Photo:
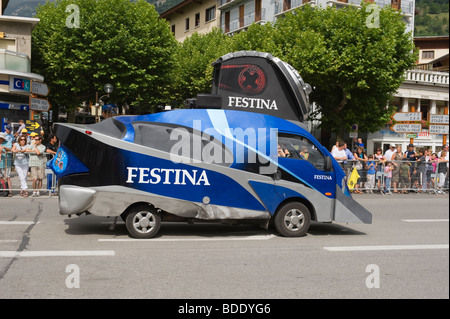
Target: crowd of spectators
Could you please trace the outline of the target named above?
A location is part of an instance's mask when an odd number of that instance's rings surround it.
[[[449,168],[449,144],[443,145],[441,152],[435,153],[425,147],[416,147],[412,144],[408,145],[407,150],[403,152],[401,145],[390,144],[388,149],[383,153],[382,148],[377,148],[374,154],[368,154],[362,139],[358,138],[352,144],[352,150],[349,149],[346,142],[338,140],[331,150],[331,154],[349,176],[355,169],[358,173],[359,177],[352,190],[356,194],[361,193],[364,189],[367,193],[371,193],[375,190],[385,193],[408,193],[409,191],[424,192],[430,191],[441,192],[448,190]],[[11,171],[14,166],[20,181],[20,196],[29,197],[27,181],[28,176],[32,181],[33,197],[40,196],[40,191],[42,187],[46,163],[57,153],[57,139],[56,135],[50,135],[48,143],[44,144],[42,134],[28,132],[23,121],[20,121],[20,128],[14,133],[10,124],[6,125],[5,132],[0,132],[0,179],[7,188],[8,196],[13,196],[12,190]],[[287,156],[285,151],[279,145],[279,156]]]
[[[42,188],[46,165],[47,161],[56,153],[57,147],[57,139],[55,135],[50,135],[48,144],[43,144],[43,132],[38,133],[34,132],[29,133],[25,126],[24,121],[20,120],[20,127],[14,134],[12,126],[9,122],[5,128],[5,132],[0,132],[0,179],[6,188],[7,196],[12,198],[13,194],[12,189],[13,189],[11,177],[12,170],[15,169],[20,181],[20,196],[25,197],[29,197],[27,179],[30,178],[32,182],[32,197],[38,197]]]
[[[377,148],[374,154],[368,153],[360,137],[353,144],[353,150],[351,151],[347,148],[347,144],[343,141],[337,141],[331,151],[332,156],[340,163],[349,178],[354,169],[358,172],[359,178],[354,186],[351,190],[356,194],[361,193],[364,189],[367,193],[371,193],[375,190],[385,193],[407,193],[411,191],[420,192],[431,192],[442,193],[448,189],[449,169],[449,148],[448,144],[444,145],[441,151],[437,153],[426,147],[416,147],[412,144],[408,145],[407,150],[403,152],[402,145],[390,144],[388,149],[383,153],[382,148]]]

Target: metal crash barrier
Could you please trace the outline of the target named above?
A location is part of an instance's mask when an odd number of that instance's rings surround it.
[[[425,193],[444,194],[448,193],[448,181],[449,177],[448,162],[440,162],[434,161],[422,162],[403,160],[397,160],[388,162],[375,160],[362,161],[354,160],[348,160],[340,164],[347,176],[347,184],[351,192],[356,193],[371,193],[378,192],[382,194],[404,193],[404,194],[412,192],[419,193]]]
[[[20,192],[25,191],[29,192],[29,198],[33,192],[39,192],[44,195],[48,195],[50,197],[56,195],[56,177],[53,171],[45,167],[44,172],[44,177],[42,180],[42,188],[33,188],[33,181],[30,174],[30,166],[28,169],[26,181],[27,189],[23,190],[21,187],[21,181],[18,173],[14,165],[14,154],[11,152],[7,152],[6,161],[4,156],[3,158],[4,160],[0,162],[0,194],[5,197],[4,192],[11,191],[13,196],[17,196]],[[5,189],[3,189],[3,185],[6,185],[7,182],[9,186]],[[44,155],[46,156],[51,154],[45,152]],[[9,175],[9,178],[6,177]],[[8,183],[11,182],[11,185]],[[32,154],[31,152],[28,154]]]

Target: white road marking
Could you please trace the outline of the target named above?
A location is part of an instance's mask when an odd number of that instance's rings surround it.
[[[437,244],[435,245],[391,245],[369,246],[352,246],[330,247],[323,247],[323,249],[330,251],[369,251],[392,250],[415,250],[438,249],[449,249],[449,244]]]
[[[37,224],[34,221],[0,221],[0,225],[28,225]]]
[[[81,257],[102,256],[115,256],[115,251],[111,250],[97,251],[84,251],[79,251],[0,251],[0,257],[10,258],[19,257]]]
[[[18,240],[0,240],[0,243],[7,243],[18,242]]]
[[[140,242],[144,241],[157,242],[177,242],[184,241],[182,242],[203,241],[239,241],[262,240],[268,240],[277,236],[273,235],[257,235],[255,236],[242,237],[220,238],[153,238],[147,239],[125,238],[114,238],[98,239],[99,242],[128,242],[135,241]]]
[[[402,219],[402,221],[409,222],[449,222],[449,219]]]

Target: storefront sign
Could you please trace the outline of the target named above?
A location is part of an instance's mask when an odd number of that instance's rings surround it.
[[[21,78],[13,76],[10,76],[10,86],[9,88],[10,92],[23,92],[21,93],[31,92],[31,81],[28,79]]]
[[[0,109],[19,110],[24,111],[28,111],[29,109],[29,105],[25,104],[18,103],[12,102],[0,102]]]

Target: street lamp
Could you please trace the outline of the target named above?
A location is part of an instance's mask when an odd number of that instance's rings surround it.
[[[99,102],[102,102],[102,98],[106,96],[109,97],[109,94],[113,92],[114,88],[112,84],[108,83],[106,84],[105,84],[103,88],[104,90],[104,92],[108,93],[104,95],[99,98]]]
[[[109,94],[113,92],[114,88],[112,84],[108,83],[106,84],[105,84],[103,88],[106,93]]]
[[[99,107],[102,107],[104,104],[105,103],[101,100],[105,97],[109,97],[109,94],[113,92],[114,88],[112,84],[108,83],[106,83],[103,87],[104,92],[108,94],[105,94],[103,95],[99,98],[97,98],[96,105],[95,103],[95,108],[96,122],[99,122],[100,120],[100,114]],[[98,97],[98,94],[97,92],[96,96]]]
[[[114,115],[117,115],[117,107],[113,104],[103,104],[102,107],[102,116],[103,114],[104,118],[108,118]],[[106,95],[109,99],[109,94],[113,92],[114,88],[112,84],[108,83],[106,84],[103,86],[104,91],[108,94],[104,95],[105,97]],[[100,99],[101,100],[103,96],[102,96]]]

